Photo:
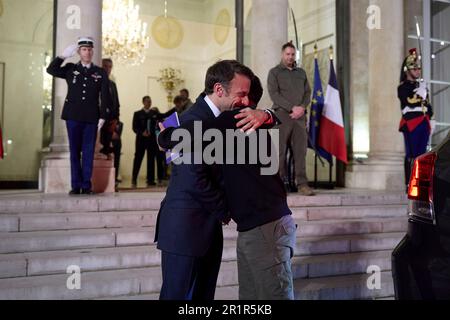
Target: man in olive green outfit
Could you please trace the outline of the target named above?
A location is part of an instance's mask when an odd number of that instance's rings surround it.
[[[308,139],[306,109],[311,101],[311,89],[307,79],[306,73],[303,69],[296,67],[296,48],[292,43],[288,43],[282,46],[282,60],[280,64],[275,67],[269,72],[268,81],[268,90],[271,98],[274,104],[273,108],[282,123],[279,127],[280,135],[280,175],[286,187],[289,192],[289,181],[287,173],[286,156],[288,144],[291,143],[295,165],[296,184],[301,195],[313,196],[314,192],[308,185],[308,180],[306,176],[306,163],[307,143]]]

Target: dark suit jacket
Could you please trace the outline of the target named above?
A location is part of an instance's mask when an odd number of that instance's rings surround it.
[[[176,111],[174,107],[172,109],[165,113],[160,113],[154,110],[149,110],[151,111],[146,112],[142,109],[134,113],[132,127],[133,130],[139,138],[144,138],[142,135],[147,129],[156,142],[156,137],[155,132],[157,128],[157,122],[160,121],[169,116]]]
[[[234,154],[227,154],[225,143],[223,153],[226,159],[230,159],[222,166],[227,203],[231,214],[231,218],[236,222],[238,231],[246,231],[254,228],[277,220],[286,215],[292,214],[287,204],[285,188],[278,173],[270,175],[261,175],[261,169],[268,166],[263,164],[258,155],[256,163],[249,161],[249,155],[252,149],[250,145],[250,140],[247,136],[245,147],[238,150],[238,145],[235,145]],[[202,131],[204,132],[209,129],[218,129],[225,135],[226,129],[231,129],[236,130],[236,125],[238,121],[233,117],[241,111],[239,110],[222,113],[218,118],[202,123]],[[171,149],[179,142],[172,141],[171,137],[176,128],[168,128],[161,133],[158,138],[159,145],[164,148]],[[258,142],[252,146],[259,156],[259,147],[264,143],[269,155],[272,151],[272,145],[270,137],[261,135],[261,130],[257,130],[256,135]],[[194,124],[191,122],[182,124],[181,128],[188,130],[193,138]],[[238,164],[237,159],[237,152],[245,152],[246,158],[245,164]],[[276,116],[272,114],[275,120],[273,124],[268,126],[263,126],[259,129],[267,129],[272,126],[280,123]],[[276,157],[277,163],[280,159]]]
[[[204,256],[209,248],[216,232],[220,232],[222,237],[221,218],[226,215],[227,211],[224,193],[220,185],[222,180],[220,167],[202,164],[182,164],[173,166],[170,183],[167,192],[160,209],[156,228],[155,239],[158,243],[157,247],[161,250],[174,254],[198,257]],[[179,118],[181,123],[196,121],[206,121],[214,119],[214,115],[202,96],[200,96],[195,104]]]
[[[93,64],[85,73],[81,64],[68,63],[62,67],[64,60],[57,57],[50,64],[46,71],[53,76],[67,80],[68,90],[62,113],[62,120],[72,120],[91,123],[97,123],[100,118],[107,120],[109,116],[108,102],[110,99],[109,80],[105,70]]]
[[[109,116],[110,120],[117,119],[121,118],[120,117],[120,104],[118,94],[117,86],[115,82],[111,80],[109,82],[109,89],[110,93],[109,97],[108,106],[110,110],[110,114]]]

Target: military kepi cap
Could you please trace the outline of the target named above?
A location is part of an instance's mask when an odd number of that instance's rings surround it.
[[[89,47],[93,48],[94,46],[94,42],[93,38],[89,37],[81,37],[78,39],[78,43],[77,43],[79,48],[84,47]]]

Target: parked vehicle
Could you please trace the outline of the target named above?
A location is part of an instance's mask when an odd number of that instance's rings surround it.
[[[393,251],[392,258],[392,267],[396,300],[419,300],[450,299],[450,134],[443,143],[430,152],[419,157],[415,160],[408,188],[408,195],[409,203],[408,207],[409,221],[407,234]]]

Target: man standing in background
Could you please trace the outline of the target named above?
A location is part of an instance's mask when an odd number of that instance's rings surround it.
[[[118,186],[121,181],[119,178],[120,160],[121,156],[122,142],[121,137],[123,130],[123,123],[119,120],[116,125],[113,127],[114,131],[112,135],[112,147],[114,156],[115,178],[115,191],[118,192]]]
[[[295,66],[296,52],[295,46],[290,42],[282,46],[282,60],[280,64],[269,71],[268,82],[268,90],[271,98],[274,104],[273,108],[282,123],[279,127],[280,133],[280,175],[288,192],[290,191],[289,181],[287,172],[286,155],[289,143],[292,147],[295,165],[296,181],[299,193],[306,196],[313,196],[314,192],[308,185],[308,180],[306,174],[307,138],[308,140],[306,109],[311,100],[311,89],[307,79],[306,72],[302,69]]]
[[[107,102],[107,108],[109,109],[108,118],[106,122],[101,131],[101,136],[100,141],[103,147],[100,152],[108,156],[109,154],[113,153],[113,149],[111,144],[112,140],[112,136],[119,121],[120,113],[120,106],[117,87],[115,82],[111,78],[111,74],[113,67],[113,62],[110,58],[102,59],[102,67],[106,72],[108,76],[109,80],[109,98]]]
[[[136,148],[133,166],[132,177],[132,188],[136,188],[139,173],[142,161],[146,152],[147,152],[147,187],[156,186],[155,179],[155,161],[157,156],[160,151],[157,144],[156,135],[157,122],[162,120],[175,112],[175,108],[172,109],[165,113],[160,113],[156,108],[152,108],[152,101],[149,95],[142,98],[143,105],[142,109],[134,113],[133,120],[133,124],[132,128],[136,135]],[[161,162],[158,170],[160,179],[162,179],[163,168],[161,168]]]
[[[184,88],[179,91],[179,95],[187,100],[184,111],[187,111],[193,104],[189,96],[189,91],[185,88]]]

